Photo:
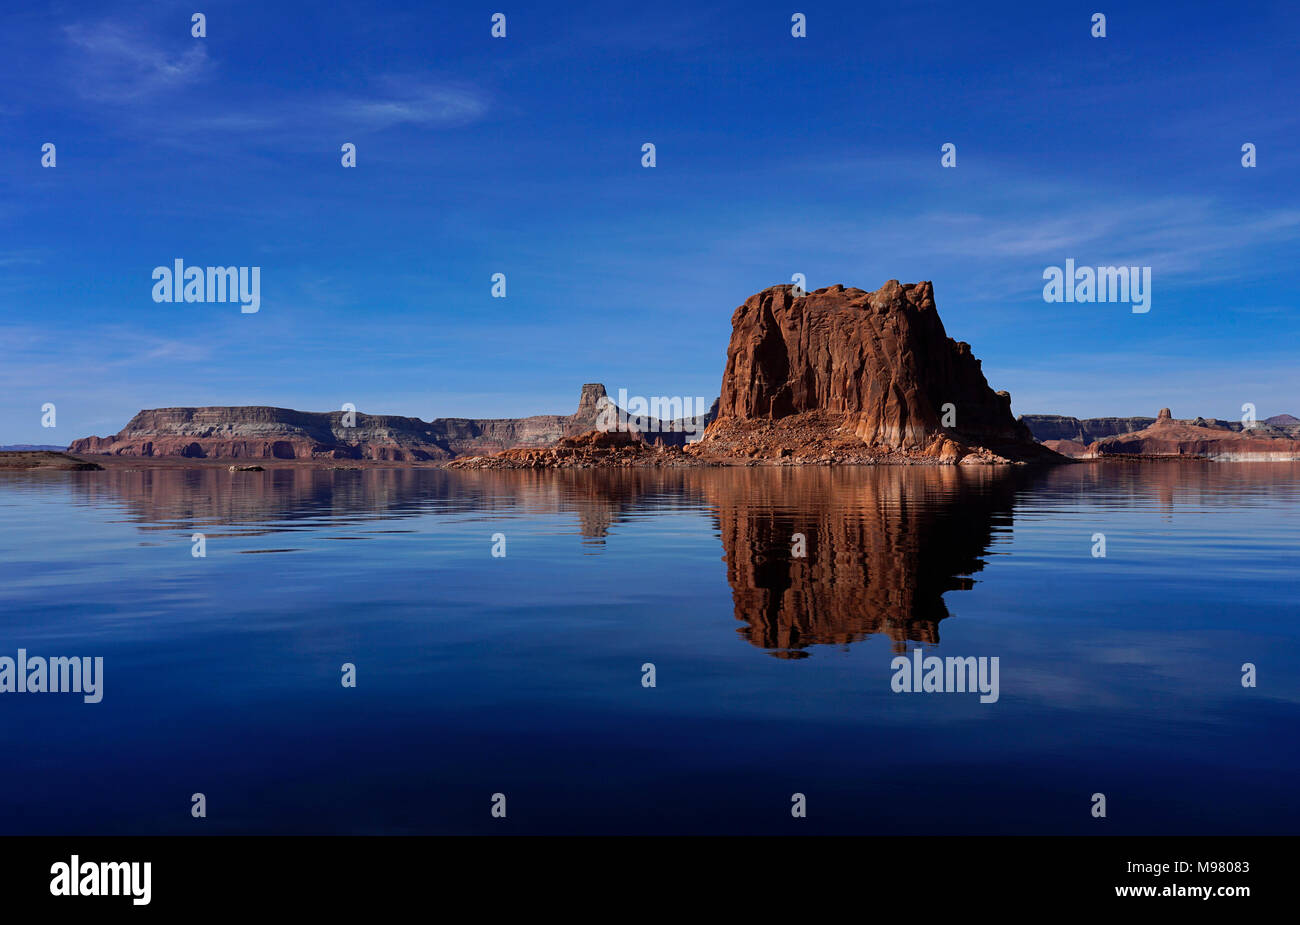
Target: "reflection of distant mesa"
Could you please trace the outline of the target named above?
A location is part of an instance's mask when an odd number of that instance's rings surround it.
[[[1014,486],[1024,476],[989,470],[882,467],[855,471],[831,470],[794,472],[780,469],[747,469],[742,477],[713,484],[709,499],[716,508],[737,619],[748,625],[739,631],[743,638],[782,657],[805,657],[805,647],[816,644],[850,644],[876,633],[888,635],[902,652],[907,641],[939,642],[938,623],[949,615],[942,594],[972,587],[971,574],[980,570],[996,524],[1010,524]],[[794,534],[803,534],[806,556],[794,555]]]

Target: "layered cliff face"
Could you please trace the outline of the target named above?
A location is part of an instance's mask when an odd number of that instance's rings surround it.
[[[1144,429],[1156,421],[1151,417],[1106,417],[1083,419],[1061,415],[1022,415],[1020,421],[1029,427],[1033,437],[1040,442],[1055,441],[1070,441],[1086,445],[1096,440],[1115,435],[1129,433]]]
[[[853,452],[855,444],[875,452],[956,462],[971,457],[990,462],[1055,456],[1034,443],[1030,430],[1011,415],[1009,394],[991,390],[968,344],[949,339],[940,321],[929,282],[904,285],[893,279],[874,292],[835,286],[800,295],[790,286],[771,287],[751,297],[735,311],[717,418],[704,439],[706,447],[737,449],[744,455],[798,455],[798,447],[780,446],[783,430],[798,444],[820,433],[831,455]]]
[[[72,442],[71,452],[152,457],[292,459],[317,458],[335,459],[424,460],[449,458],[451,454],[438,441],[429,424],[414,418],[355,414],[355,420],[343,412],[317,413],[270,407],[203,407],[195,408],[169,408],[141,411],[120,432],[108,438],[92,437]]]
[[[564,437],[593,430],[607,393],[601,383],[583,385],[577,411],[571,415],[545,415],[512,419],[442,418],[427,422],[417,418],[338,412],[320,413],[270,407],[219,407],[169,408],[140,411],[117,435],[74,440],[70,452],[151,457],[293,459],[364,459],[398,461],[437,461],[468,454],[497,452],[514,447],[543,447]]]

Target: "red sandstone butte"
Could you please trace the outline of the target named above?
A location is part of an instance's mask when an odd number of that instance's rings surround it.
[[[955,462],[1060,461],[1061,457],[1035,442],[1028,428],[1012,416],[1009,393],[992,391],[969,345],[949,338],[937,313],[931,283],[902,284],[892,279],[874,293],[839,285],[801,294],[789,285],[772,287],[750,297],[734,312],[718,414],[699,446],[699,452],[824,461],[916,461]],[[945,426],[945,405],[951,405],[950,426]]]

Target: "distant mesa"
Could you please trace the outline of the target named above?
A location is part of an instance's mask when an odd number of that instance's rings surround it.
[[[1050,445],[1050,441],[1066,441],[1084,446],[1104,437],[1133,432],[1144,429],[1155,422],[1155,417],[1104,417],[1084,419],[1060,415],[1040,414],[1023,415],[1020,419],[1029,429],[1036,440]]]
[[[1179,420],[1172,418],[1169,408],[1160,411],[1155,422],[1145,429],[1131,433],[1102,438],[1088,447],[1087,456],[1195,457],[1218,461],[1300,460],[1300,441],[1285,430],[1265,421],[1247,427],[1239,422],[1235,428],[1216,420],[1203,419]]]
[[[1021,419],[1045,445],[1062,454],[1079,459],[1114,458],[1192,458],[1219,461],[1279,461],[1300,460],[1300,420],[1288,414],[1276,415],[1248,426],[1240,421],[1224,421],[1211,418],[1175,419],[1167,407],[1154,418],[1103,418],[1082,420],[1055,415],[1027,415]]]
[[[347,412],[306,412],[262,406],[169,408],[141,411],[116,435],[75,440],[70,449],[77,453],[143,457],[175,457],[199,459],[367,460],[406,462],[444,461],[463,456],[490,454],[517,447],[547,447],[562,439],[595,430],[602,410],[609,401],[604,385],[591,383],[582,386],[577,410],[572,414],[499,419],[439,418],[427,422],[417,418]],[[686,434],[679,428],[654,435],[666,444],[685,443]]]

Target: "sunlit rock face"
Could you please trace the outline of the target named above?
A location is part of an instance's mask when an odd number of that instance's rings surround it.
[[[1011,414],[1009,394],[991,390],[969,345],[949,338],[937,313],[931,283],[901,284],[893,279],[874,292],[836,286],[802,294],[789,286],[772,287],[752,296],[735,311],[719,407],[719,421],[774,420],[810,413],[838,416],[843,426],[869,445],[935,454],[944,450],[940,437],[978,447],[1022,446],[1031,453],[1032,435]]]

